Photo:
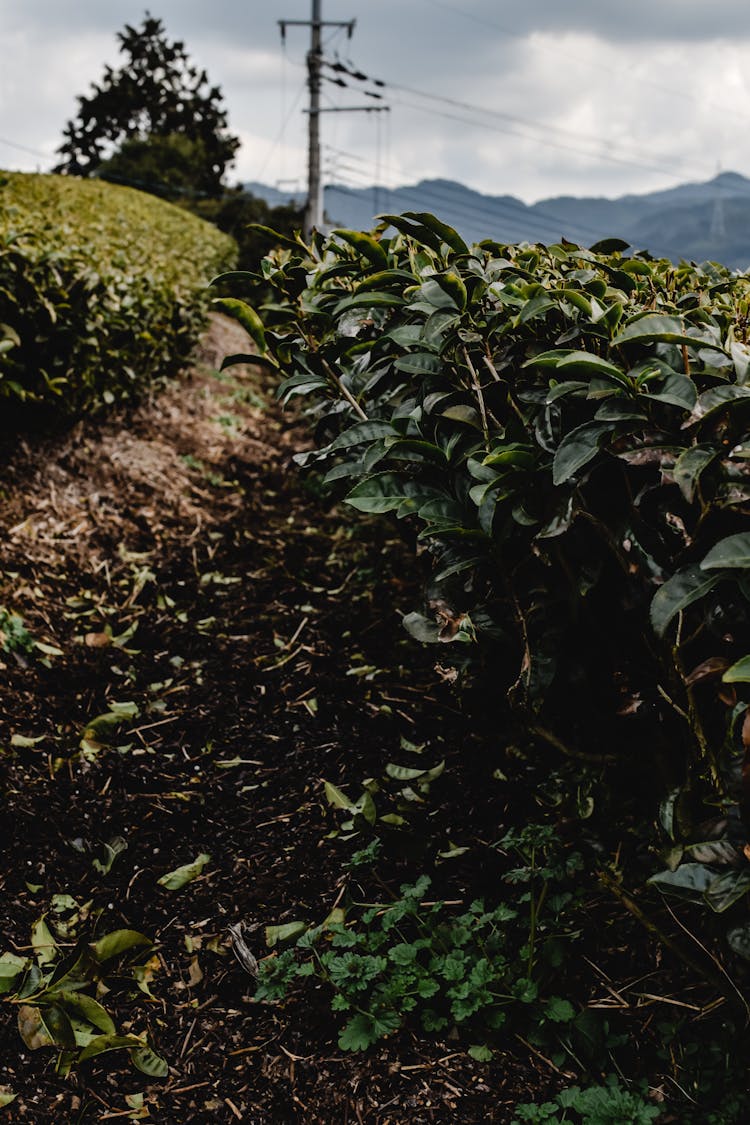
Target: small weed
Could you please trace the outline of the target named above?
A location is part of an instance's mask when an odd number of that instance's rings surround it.
[[[604,1085],[591,1086],[583,1089],[577,1086],[563,1090],[554,1100],[539,1105],[528,1103],[517,1105],[512,1125],[531,1123],[535,1125],[579,1125],[646,1125],[660,1116],[660,1107],[648,1103],[639,1093],[632,1092],[622,1087],[615,1078]]]
[[[506,883],[523,887],[509,902],[487,908],[483,899],[474,900],[462,914],[454,914],[443,901],[425,902],[432,881],[424,874],[413,885],[402,885],[399,897],[391,904],[352,904],[350,924],[341,919],[305,932],[290,949],[262,962],[257,999],[280,1000],[297,978],[313,977],[328,984],[333,992],[331,1010],[350,1013],[338,1041],[342,1050],[363,1050],[398,1029],[411,1014],[427,1032],[440,1032],[462,1025],[477,1027],[490,1036],[513,1015],[536,1031],[573,1022],[577,1015],[569,1001],[547,991],[562,961],[571,928],[564,916],[576,897],[561,885],[583,865],[579,855],[561,855],[561,846],[551,829],[534,825],[520,834],[506,836],[502,843],[528,861],[507,874]],[[372,861],[378,852],[374,844],[352,856],[358,867]]]
[[[239,483],[235,480],[229,480],[222,475],[206,467],[205,463],[191,454],[182,455],[181,459],[188,468],[200,473],[203,478],[214,487],[219,488],[237,488]]]
[[[0,606],[0,650],[8,653],[17,652],[29,654],[35,646],[33,637],[24,624],[22,617]]]

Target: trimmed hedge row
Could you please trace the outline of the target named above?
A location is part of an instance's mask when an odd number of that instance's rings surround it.
[[[424,612],[408,614],[404,625],[422,642],[486,641],[494,684],[547,739],[588,759],[638,761],[663,791],[662,823],[672,843],[662,885],[726,910],[750,888],[750,869],[741,848],[750,837],[750,801],[741,789],[741,766],[750,735],[750,280],[713,264],[676,266],[641,253],[626,257],[626,244],[509,246],[486,241],[469,248],[456,232],[428,214],[389,216],[375,235],[341,230],[308,246],[290,238],[265,258],[259,275],[235,275],[234,283],[258,303],[258,311],[238,300],[226,301],[280,375],[282,400],[302,396],[318,426],[318,447],[303,459],[328,469],[325,481],[357,509],[407,517],[434,560]]]
[[[146,194],[102,182],[47,175],[0,173],[0,398],[22,403],[43,404],[66,413],[76,413],[132,396],[146,382],[177,371],[191,351],[203,321],[206,306],[205,287],[212,274],[234,262],[234,241],[182,210]]]

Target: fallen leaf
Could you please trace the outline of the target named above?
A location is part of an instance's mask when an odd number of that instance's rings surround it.
[[[10,1089],[7,1085],[0,1085],[0,1107],[5,1107],[15,1100],[17,1094]]]
[[[178,890],[197,878],[210,859],[210,855],[202,852],[192,863],[184,865],[160,877],[156,882],[169,890]]]
[[[54,1045],[54,1040],[44,1023],[40,1009],[31,1005],[21,1005],[18,1010],[18,1031],[25,1044],[31,1050]]]

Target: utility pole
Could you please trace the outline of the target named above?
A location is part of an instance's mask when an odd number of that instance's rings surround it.
[[[320,144],[320,98],[322,53],[321,46],[321,35],[323,27],[335,27],[346,28],[349,39],[352,35],[356,21],[322,21],[322,0],[312,0],[311,20],[278,20],[283,41],[286,36],[286,27],[291,26],[309,26],[311,30],[310,47],[307,56],[309,99],[308,118],[308,195],[305,213],[304,236],[309,239],[313,229],[321,229],[323,221],[323,210]]]
[[[323,189],[321,171],[320,116],[322,112],[350,112],[355,111],[378,112],[381,107],[363,106],[322,108],[320,102],[322,55],[322,29],[326,27],[346,28],[348,39],[351,39],[356,21],[323,21],[322,16],[322,0],[312,0],[311,20],[279,20],[282,42],[286,37],[286,27],[291,26],[305,26],[311,29],[310,46],[307,57],[309,100],[308,115],[308,193],[304,224],[304,238],[309,239],[314,229],[322,230],[323,224]]]
[[[308,198],[305,219],[305,237],[309,239],[313,229],[321,229],[323,218],[323,196],[321,174],[320,123],[321,49],[321,12],[322,0],[312,0],[311,43],[307,59],[309,91],[310,95],[308,125]]]

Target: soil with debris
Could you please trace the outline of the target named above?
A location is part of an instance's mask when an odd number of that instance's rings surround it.
[[[161,1123],[213,1122],[410,1125],[512,1121],[517,1103],[542,1103],[579,1075],[518,1033],[495,1039],[491,1061],[471,1057],[465,1036],[428,1037],[413,1022],[360,1055],[339,1048],[340,1020],[327,989],[310,978],[276,1003],[255,1000],[254,961],[270,955],[265,927],[301,921],[319,925],[347,896],[392,901],[400,883],[429,869],[436,897],[497,903],[503,886],[492,841],[540,816],[533,785],[505,777],[532,768],[494,718],[479,726],[487,697],[470,709],[431,649],[408,638],[399,619],[421,604],[421,574],[403,529],[335,507],[292,461],[310,443],[307,429],[279,407],[255,366],[219,370],[222,357],[249,350],[237,324],[214,316],[191,371],[138,406],[79,422],[63,431],[0,440],[0,893],[0,1119],[34,1125],[121,1120]],[[592,869],[578,932],[564,935],[577,1008],[614,1028],[654,1101],[664,1104],[663,1122],[678,1121],[696,1035],[710,1041],[733,999],[710,951],[667,906],[650,919],[619,885],[602,886]],[[435,864],[436,851],[388,857],[365,877],[346,864],[354,848],[334,832],[341,819],[326,799],[324,780],[353,794],[415,742],[445,768],[421,813],[425,839],[444,840],[451,862]],[[115,1027],[124,1040],[61,1073],[33,1009],[4,987],[7,966],[32,955],[50,973],[82,976],[101,1004],[82,1013],[106,1035]],[[609,855],[614,868],[646,854],[636,885],[653,869],[646,833],[626,814],[615,782],[616,808],[590,829],[559,814],[557,829],[576,843],[588,830],[591,855]],[[673,1051],[684,1017],[697,1025],[683,1053]],[[145,1074],[124,1050],[146,1041],[157,1055],[139,1053]],[[554,755],[533,768],[554,780]],[[108,956],[125,931],[127,950]]]
[[[216,371],[222,356],[247,349],[238,325],[216,317],[191,372],[137,408],[79,422],[62,434],[7,442],[2,452],[0,605],[20,616],[37,648],[0,654],[0,836],[3,846],[0,951],[26,956],[33,927],[44,914],[62,950],[119,929],[137,930],[156,943],[141,960],[140,991],[113,972],[102,1001],[123,1034],[143,1034],[170,1066],[167,1078],[153,1079],[133,1068],[126,1050],[102,1054],[58,1076],[52,1049],[28,1050],[18,1035],[15,1005],[0,1008],[1,1086],[16,1093],[5,1119],[32,1123],[137,1120],[160,1122],[352,1122],[392,1123],[510,1121],[513,1106],[560,1084],[546,1063],[521,1047],[489,1064],[474,1061],[458,1041],[429,1040],[405,1030],[361,1056],[341,1052],[328,998],[320,988],[300,990],[278,1005],[256,1003],[252,977],[233,954],[232,924],[257,957],[265,956],[264,924],[325,917],[344,892],[340,845],[326,837],[332,826],[320,779],[349,786],[381,771],[405,737],[441,746],[451,765],[461,760],[463,731],[454,695],[436,674],[429,656],[403,634],[398,617],[418,605],[417,575],[388,526],[343,515],[301,481],[291,457],[306,445],[305,431],[274,405],[251,368]],[[197,878],[175,891],[157,880],[203,855],[209,856]]]

